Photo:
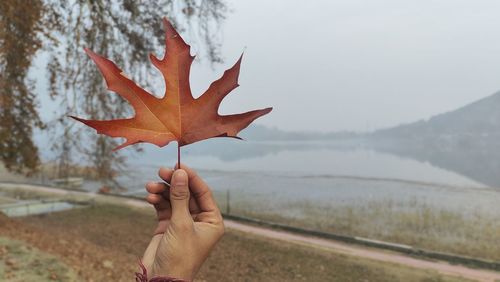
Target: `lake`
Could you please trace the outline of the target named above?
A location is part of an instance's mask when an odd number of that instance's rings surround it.
[[[381,203],[394,202],[403,207],[407,207],[424,205],[440,209],[456,211],[463,213],[500,214],[500,190],[486,185],[461,174],[424,162],[375,151],[359,144],[349,144],[333,142],[259,142],[216,139],[193,144],[182,149],[182,162],[196,169],[217,194],[221,201],[225,201],[225,192],[230,191],[231,202],[249,202],[249,206],[260,207],[259,202],[271,203],[275,209],[280,208],[283,213],[291,215],[298,213],[293,204],[307,202],[319,207],[344,206],[357,206],[377,202]],[[176,148],[174,144],[162,149],[147,145],[144,154],[131,155],[128,175],[119,178],[129,191],[126,193],[143,195],[143,188],[146,181],[158,180],[157,171],[160,166],[172,167],[176,160]]]

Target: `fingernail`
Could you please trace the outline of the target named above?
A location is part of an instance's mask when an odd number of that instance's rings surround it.
[[[176,186],[182,186],[187,185],[187,174],[184,170],[178,169],[180,170],[176,170],[173,175],[173,185]]]

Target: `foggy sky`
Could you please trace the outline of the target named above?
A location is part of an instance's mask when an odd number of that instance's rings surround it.
[[[232,10],[222,27],[223,37],[222,55],[226,61],[211,68],[205,63],[194,64],[191,77],[193,94],[198,95],[245,51],[241,70],[240,85],[222,104],[221,113],[233,113],[274,105],[274,112],[260,119],[257,123],[289,130],[313,130],[330,131],[347,130],[366,131],[413,121],[451,110],[491,94],[500,89],[500,1],[462,0],[379,1],[367,0],[332,1],[266,0],[228,1]]]

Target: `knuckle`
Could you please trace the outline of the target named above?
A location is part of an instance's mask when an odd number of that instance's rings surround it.
[[[168,179],[171,174],[172,170],[168,168],[163,167],[158,170],[158,176],[162,179],[166,180],[167,177]]]
[[[224,222],[222,222],[218,230],[218,234],[220,238],[221,237],[225,234],[225,225],[222,223]]]
[[[199,192],[195,194],[195,196],[201,199],[209,199],[213,198],[213,194],[212,194],[211,190],[207,190],[205,191]]]
[[[190,172],[189,170],[189,175],[191,180],[199,180],[201,179],[197,172],[196,172],[192,170]]]
[[[147,192],[151,193],[155,193],[156,191],[156,189],[155,189],[157,185],[155,184],[157,183],[148,183],[148,185],[146,187]]]
[[[211,220],[211,224],[215,225],[216,226],[223,226],[223,221],[219,218],[215,217],[217,218],[215,218]]]
[[[150,195],[146,196],[146,201],[150,203],[155,203],[155,198],[152,194],[148,194]]]
[[[217,227],[218,234],[221,236],[225,233],[225,227],[223,219],[221,215],[219,213],[214,219],[212,223],[214,225]]]
[[[213,194],[211,190],[209,188],[205,193],[205,197],[209,198],[213,198]]]
[[[173,189],[171,189],[171,191],[170,196],[171,200],[183,200],[187,198],[188,198],[190,193],[188,189],[178,189],[181,187],[177,187]]]

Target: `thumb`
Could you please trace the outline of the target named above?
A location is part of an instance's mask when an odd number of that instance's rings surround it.
[[[190,191],[188,187],[188,176],[186,172],[182,169],[178,169],[173,172],[170,189],[170,200],[172,211],[172,221],[175,222],[179,220],[183,221],[192,219],[191,218],[189,210],[189,205]]]

